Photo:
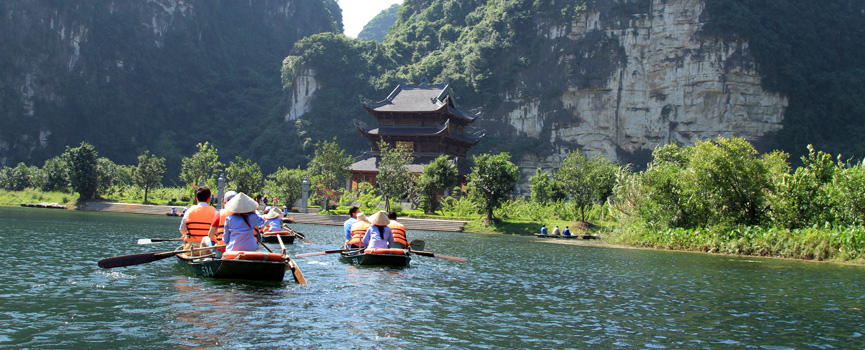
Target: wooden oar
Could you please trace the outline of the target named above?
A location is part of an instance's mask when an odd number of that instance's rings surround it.
[[[417,254],[419,255],[431,257],[438,258],[455,261],[466,262],[467,260],[466,258],[456,257],[437,254],[432,253],[430,252],[420,251],[410,250],[411,253]]]
[[[157,242],[177,241],[181,241],[185,240],[183,238],[163,239],[155,238],[157,239],[139,239],[136,243],[140,245],[145,244],[151,244]]]
[[[304,243],[310,244],[314,244],[314,242],[308,239],[302,234],[292,229],[288,226],[284,224],[283,223],[283,228],[286,229],[302,239]]]
[[[329,250],[321,252],[306,253],[295,255],[299,258],[304,257],[315,256],[329,254],[343,252],[349,251],[349,249],[338,249],[336,250]]]
[[[277,239],[280,246],[282,250],[283,255],[287,258],[289,263],[292,268],[293,274],[295,279],[297,283],[304,285],[308,284],[307,283],[300,269],[299,265],[288,255],[285,247],[282,241],[281,236],[277,235]]]
[[[151,253],[146,253],[129,255],[107,258],[98,261],[98,266],[102,268],[111,268],[129,266],[147,263],[167,258],[183,253],[190,253],[196,251],[208,250],[225,247],[225,245],[220,245],[208,247],[196,248],[185,250],[180,250],[167,252]]]

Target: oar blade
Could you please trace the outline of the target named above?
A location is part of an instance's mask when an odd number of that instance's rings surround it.
[[[144,253],[140,254],[137,254],[122,256],[107,258],[103,259],[98,262],[98,266],[102,268],[110,268],[130,266],[135,265],[148,263],[169,257],[174,255],[163,255],[159,253]]]
[[[423,240],[412,240],[409,245],[412,250],[417,250],[422,252],[425,247],[425,241]]]
[[[155,243],[150,239],[139,239],[136,244],[143,245]]]
[[[295,280],[298,284],[305,285],[307,284],[306,280],[301,271],[299,266],[294,260],[289,257],[288,258],[290,263],[292,267],[293,273]]]
[[[465,258],[457,257],[437,254],[429,252],[421,251],[417,251],[411,250],[411,252],[419,255],[437,258],[449,260],[462,262],[466,262],[468,260]]]

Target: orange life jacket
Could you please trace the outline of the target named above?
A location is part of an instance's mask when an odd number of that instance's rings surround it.
[[[224,233],[225,219],[233,213],[225,209],[219,210],[219,218],[218,225],[216,231],[217,242],[214,244],[219,245],[224,244],[222,237]],[[224,248],[220,250],[224,251]]]
[[[406,231],[404,225],[392,219],[389,225],[388,225],[391,229],[393,236],[394,242],[394,248],[404,248],[408,247],[408,243],[406,235]],[[401,246],[396,246],[396,244],[401,244]]]
[[[352,235],[350,240],[345,244],[350,245],[359,246],[357,247],[363,246],[363,237],[368,229],[372,225],[368,222],[364,221],[357,221],[351,228],[351,233]]]
[[[183,240],[188,243],[200,243],[203,238],[207,236],[215,214],[215,209],[209,205],[207,206],[195,205],[187,211],[186,224],[187,233]]]

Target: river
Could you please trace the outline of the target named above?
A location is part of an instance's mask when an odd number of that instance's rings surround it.
[[[409,269],[361,268],[342,264],[335,254],[296,259],[310,285],[200,279],[185,275],[173,258],[142,265],[106,270],[96,266],[98,259],[120,255],[173,250],[174,243],[136,245],[138,238],[174,238],[179,218],[24,208],[0,208],[0,243],[3,247],[0,274],[0,348],[175,348],[192,349],[229,348],[466,348],[473,349],[522,348],[783,349],[865,348],[865,267],[674,252],[556,244],[551,240],[532,237],[420,231],[408,231],[409,239],[425,239],[427,251],[469,259],[466,263],[415,255]],[[288,248],[291,254],[337,249],[341,242],[340,227],[294,224],[293,228],[316,242],[308,245],[299,240]]]

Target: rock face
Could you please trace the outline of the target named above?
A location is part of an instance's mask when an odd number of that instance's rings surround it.
[[[568,151],[578,148],[587,153],[599,153],[611,159],[643,165],[650,159],[651,150],[658,145],[674,142],[688,144],[721,136],[738,136],[757,143],[771,138],[781,127],[787,100],[784,96],[763,90],[746,42],[727,42],[701,35],[705,3],[701,0],[653,0],[648,13],[633,13],[626,16],[612,16],[609,9],[584,12],[576,21],[564,24],[539,25],[538,33],[562,46],[579,47],[613,41],[617,46],[599,54],[610,63],[578,69],[596,69],[597,74],[586,83],[570,84],[550,101],[535,97],[522,97],[520,89],[503,98],[516,108],[495,111],[519,134],[548,139],[555,149],[552,156],[527,155],[519,161],[525,175],[530,176],[536,167],[556,168]],[[573,60],[591,63],[591,55],[599,55],[597,51],[574,50],[561,56],[559,60]],[[582,77],[592,76],[591,72],[582,71]],[[542,108],[546,104],[555,108]]]
[[[184,139],[195,143],[222,136],[220,130],[200,130],[200,135],[189,135],[189,130],[176,130],[184,136],[165,133],[166,125],[208,125],[233,122],[232,118],[249,115],[258,118],[273,107],[265,98],[272,98],[277,103],[282,94],[279,82],[279,65],[296,41],[305,36],[326,31],[341,31],[341,17],[336,1],[276,0],[226,1],[194,0],[90,1],[0,0],[0,92],[0,167],[22,161],[36,165],[83,140],[94,144],[101,154],[119,162],[134,161],[136,153],[148,148],[162,156],[187,149]]]

